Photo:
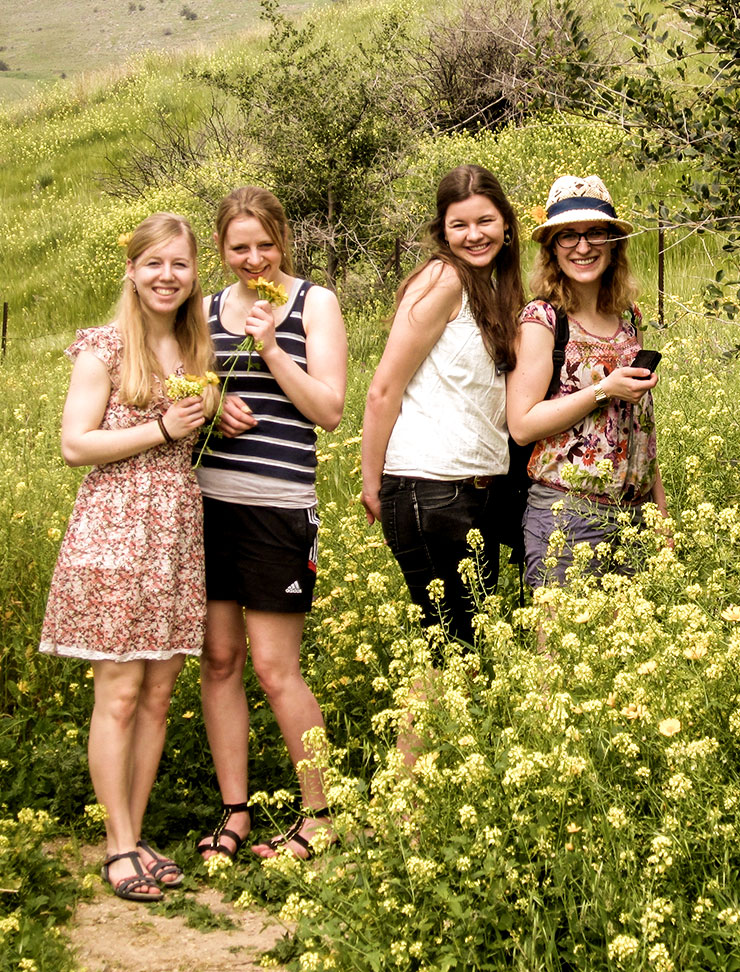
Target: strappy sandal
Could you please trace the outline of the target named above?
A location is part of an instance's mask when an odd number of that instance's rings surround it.
[[[250,833],[253,822],[253,809],[247,802],[233,804],[222,804],[222,817],[211,835],[201,839],[196,846],[197,852],[202,856],[209,852],[215,852],[223,854],[233,861],[247,836],[241,837],[233,830],[227,829],[226,825],[234,813],[245,812],[249,814],[250,826]],[[223,835],[234,842],[235,846],[233,850],[222,843],[220,839]]]
[[[292,841],[305,850],[306,854],[302,859],[310,860],[314,857],[316,852],[311,844],[309,839],[305,838],[301,832],[303,825],[307,819],[318,819],[327,818],[331,815],[328,806],[312,811],[310,816],[301,815],[284,834],[277,835],[266,842],[266,846],[273,850],[277,850]],[[339,844],[339,838],[335,833],[327,844],[327,848]]]
[[[101,878],[110,885],[116,896],[126,900],[142,902],[154,902],[161,901],[164,896],[157,886],[156,882],[152,876],[145,874],[137,851],[135,851],[112,855],[105,859],[101,869]],[[109,875],[110,864],[123,859],[130,859],[136,874],[130,877],[121,879],[115,886]],[[156,889],[157,894],[151,894],[145,891],[135,891],[131,888],[144,886]]]
[[[162,855],[147,843],[143,838],[135,844],[154,859],[144,867],[162,889],[179,887],[184,879],[184,874],[181,868],[172,860]],[[174,880],[164,880],[172,875]]]

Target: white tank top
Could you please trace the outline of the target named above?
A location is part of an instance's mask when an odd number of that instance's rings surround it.
[[[413,376],[404,393],[399,414],[391,434],[386,453],[384,471],[390,475],[445,480],[460,479],[478,475],[499,475],[507,472],[509,460],[505,405],[505,376],[496,372],[495,364],[486,350],[480,330],[470,312],[467,294],[463,293],[462,305],[456,318],[447,324],[441,336]]]

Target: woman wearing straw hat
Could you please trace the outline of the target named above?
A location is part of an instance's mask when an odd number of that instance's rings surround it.
[[[548,581],[563,583],[574,545],[586,541],[594,548],[604,540],[613,548],[618,530],[617,514],[627,509],[634,525],[642,524],[641,505],[652,500],[667,517],[665,496],[658,468],[652,394],[658,377],[648,369],[630,366],[641,347],[640,313],[633,301],[637,290],[626,253],[631,224],[617,217],[609,192],[597,176],[582,178],[563,176],[553,184],[547,200],[547,220],[533,231],[533,239],[541,244],[530,285],[538,296],[522,312],[517,364],[507,383],[507,418],[511,434],[519,444],[535,443],[528,469],[532,482],[524,522],[527,582],[536,587]],[[553,354],[558,310],[567,313],[569,336],[556,392],[547,398],[553,371]],[[565,532],[563,550],[548,551],[549,538],[555,529]],[[598,571],[606,566],[594,553],[591,568]]]

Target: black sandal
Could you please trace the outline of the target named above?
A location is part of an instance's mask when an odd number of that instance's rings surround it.
[[[306,819],[318,819],[330,817],[330,811],[327,806],[317,810],[312,810],[310,816],[302,815],[296,820],[286,832],[270,839],[265,844],[273,850],[276,850],[292,841],[302,847],[306,852],[305,860],[311,860],[316,853],[309,840],[304,837],[300,831]],[[339,844],[339,837],[335,833],[326,848]]]
[[[160,887],[165,888],[175,888],[180,886],[184,879],[184,874],[181,868],[172,860],[162,855],[148,844],[144,839],[139,839],[136,846],[154,859],[148,865],[144,865],[146,869]],[[171,875],[175,875],[174,880],[164,880]]]
[[[102,865],[101,874],[102,879],[110,885],[116,896],[126,900],[142,902],[157,902],[162,900],[164,896],[157,886],[156,882],[153,877],[144,872],[140,858],[136,851],[123,853],[109,856]],[[125,859],[130,859],[136,874],[130,877],[121,879],[115,886],[109,877],[109,868],[112,863]],[[133,891],[132,888],[142,886],[155,888],[158,892],[154,895],[144,891]]]
[[[201,839],[196,846],[197,852],[202,856],[209,852],[221,853],[233,861],[247,836],[241,837],[231,829],[227,829],[226,825],[234,813],[244,812],[248,813],[250,822],[250,833],[253,822],[253,809],[247,802],[233,804],[222,804],[222,816],[213,834]],[[234,842],[235,846],[233,850],[219,841],[222,836],[228,837]]]

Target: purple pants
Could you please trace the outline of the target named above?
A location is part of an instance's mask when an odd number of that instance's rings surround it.
[[[611,572],[628,574],[633,572],[629,566],[616,564],[611,557],[602,559],[595,554],[595,547],[604,541],[612,551],[619,545],[619,532],[621,528],[617,521],[618,513],[629,512],[632,526],[642,526],[642,505],[630,506],[598,504],[575,494],[567,493],[535,482],[530,490],[523,522],[525,549],[525,577],[528,584],[534,588],[552,584],[564,585],[566,578],[566,571],[573,563],[573,548],[577,543],[588,542],[594,551],[588,570],[596,575]],[[562,530],[566,538],[562,551],[550,554],[557,560],[555,566],[545,566],[550,536],[556,530]],[[557,513],[552,512],[552,505],[562,501],[563,509]]]

